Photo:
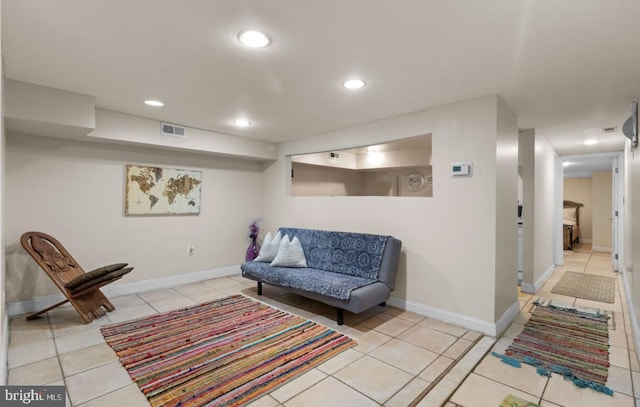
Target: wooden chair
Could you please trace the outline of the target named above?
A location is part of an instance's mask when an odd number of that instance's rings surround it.
[[[80,266],[58,240],[44,233],[32,231],[23,234],[20,240],[23,247],[47,274],[67,299],[45,309],[29,315],[26,319],[31,320],[36,318],[40,315],[68,302],[72,304],[85,323],[89,323],[115,309],[113,305],[100,290],[101,287],[119,279],[133,269],[125,263],[120,263],[102,267],[87,273]]]

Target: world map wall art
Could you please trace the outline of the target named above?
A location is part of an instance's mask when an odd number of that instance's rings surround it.
[[[133,165],[126,165],[126,180],[125,215],[175,215],[200,214],[202,173],[198,171]]]

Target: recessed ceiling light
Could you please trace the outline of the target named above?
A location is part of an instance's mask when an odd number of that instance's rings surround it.
[[[164,103],[160,101],[156,100],[148,100],[144,101],[145,104],[151,106],[156,107],[160,107],[164,106]]]
[[[363,80],[357,79],[351,79],[344,82],[343,85],[345,88],[353,90],[358,89],[359,89],[365,86],[365,82]]]
[[[584,141],[584,144],[587,145],[593,145],[598,144],[598,141],[595,139],[588,139]]]
[[[251,30],[240,32],[237,36],[238,40],[243,44],[249,47],[256,48],[260,48],[265,47],[270,44],[270,40],[268,36],[263,33],[259,31]]]
[[[235,126],[240,127],[247,127],[251,125],[251,122],[246,119],[237,119],[233,122]]]

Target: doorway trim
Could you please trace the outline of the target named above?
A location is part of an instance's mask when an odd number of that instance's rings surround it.
[[[582,158],[603,157],[611,158],[611,167],[613,170],[614,161],[617,161],[618,171],[618,188],[612,187],[612,197],[619,212],[616,237],[617,241],[618,261],[618,271],[620,266],[620,262],[623,258],[624,238],[623,228],[624,212],[623,208],[624,162],[624,152],[619,151],[615,152],[557,156],[556,163],[556,212],[555,221],[556,223],[554,241],[554,263],[559,266],[564,265],[562,220],[564,193],[564,168],[563,163],[566,159],[577,160]],[[612,247],[612,256],[616,256],[613,250],[616,248]],[[612,237],[612,246],[613,246],[613,235]]]

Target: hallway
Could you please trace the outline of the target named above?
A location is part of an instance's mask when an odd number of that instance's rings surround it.
[[[511,394],[525,400],[545,406],[578,407],[634,406],[640,404],[640,371],[633,341],[631,324],[621,275],[613,271],[611,263],[611,253],[591,252],[591,244],[576,244],[573,251],[565,251],[565,264],[557,270],[536,295],[519,293],[521,311],[502,337],[495,344],[492,351],[502,354],[515,337],[520,333],[531,314],[533,300],[543,298],[574,305],[611,311],[614,315],[609,334],[610,354],[609,358],[610,364],[607,386],[614,391],[614,395],[610,396],[588,389],[580,389],[556,374],[549,378],[539,376],[534,367],[525,364],[519,369],[507,365],[488,353],[448,401],[446,407],[464,406],[462,407],[498,406],[505,396]],[[566,271],[580,272],[616,277],[615,302],[611,304],[555,294],[550,291]]]

